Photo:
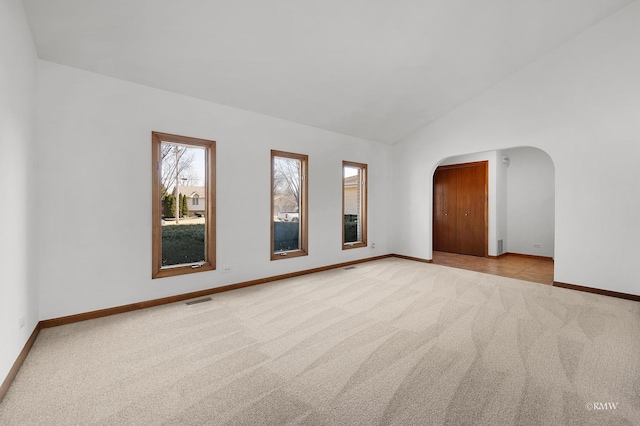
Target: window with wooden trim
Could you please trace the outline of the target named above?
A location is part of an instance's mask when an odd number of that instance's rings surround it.
[[[343,203],[342,215],[343,223],[343,228],[342,249],[349,249],[367,246],[367,166],[366,164],[344,161],[342,169],[343,175],[342,195]]]
[[[308,255],[307,199],[308,175],[307,177],[308,156],[281,151],[271,150],[271,210],[270,214],[271,230],[271,260],[281,259]]]
[[[187,137],[156,132],[152,132],[152,196],[153,200],[152,209],[152,278],[157,278],[204,271],[215,269],[215,252],[216,248],[215,233],[216,216],[215,205],[215,141]],[[194,204],[188,202],[189,198],[199,201]],[[197,198],[191,198],[195,192]]]

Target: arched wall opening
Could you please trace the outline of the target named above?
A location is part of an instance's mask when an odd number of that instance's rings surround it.
[[[488,218],[487,252],[489,257],[498,256],[507,253],[513,253],[553,258],[555,239],[555,168],[552,159],[546,152],[534,147],[516,147],[505,149],[453,156],[441,160],[433,170],[432,179],[438,166],[484,161],[488,162]],[[433,239],[433,217],[431,234]]]

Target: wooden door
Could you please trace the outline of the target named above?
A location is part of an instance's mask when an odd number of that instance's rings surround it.
[[[479,256],[486,256],[487,240],[487,235],[485,215],[487,202],[487,163],[481,163],[471,166],[458,168],[457,187],[457,253]]]
[[[433,216],[433,249],[437,251],[452,252],[456,252],[457,228],[457,212],[457,171],[454,169],[437,169],[434,175]]]
[[[488,166],[487,162],[479,162],[438,167],[434,175],[433,204],[433,250],[480,256],[487,256],[487,198]]]

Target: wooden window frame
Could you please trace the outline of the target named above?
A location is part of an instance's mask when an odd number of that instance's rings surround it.
[[[216,145],[215,141],[157,132],[152,132],[152,275],[152,279],[215,270],[216,268],[216,175]],[[161,145],[164,142],[205,148],[205,259],[203,263],[193,264],[185,264],[166,267],[162,267],[162,250],[161,193]]]
[[[368,192],[367,188],[368,178],[368,168],[367,164],[348,161],[343,161],[341,170],[342,174],[342,221],[342,249],[347,250],[357,248],[367,247],[367,240]],[[361,211],[360,215],[361,231],[361,241],[350,243],[345,243],[344,227],[345,205],[344,171],[345,167],[357,168],[361,169],[361,190],[360,199]]]
[[[289,258],[293,258],[308,255],[308,155],[294,153],[276,150],[271,150],[271,168],[270,191],[271,195],[270,210],[270,226],[271,230],[270,245],[271,260],[279,260]],[[298,210],[299,208],[300,240],[300,248],[296,250],[275,253],[274,240],[275,232],[273,215],[274,209],[274,193],[273,189],[274,173],[274,157],[290,158],[301,161],[301,175],[300,196]]]

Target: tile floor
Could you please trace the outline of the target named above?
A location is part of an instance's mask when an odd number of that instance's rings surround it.
[[[545,284],[552,285],[554,274],[554,262],[550,259],[533,258],[515,254],[509,254],[496,258],[488,258],[433,251],[433,263],[436,264],[513,278]]]

